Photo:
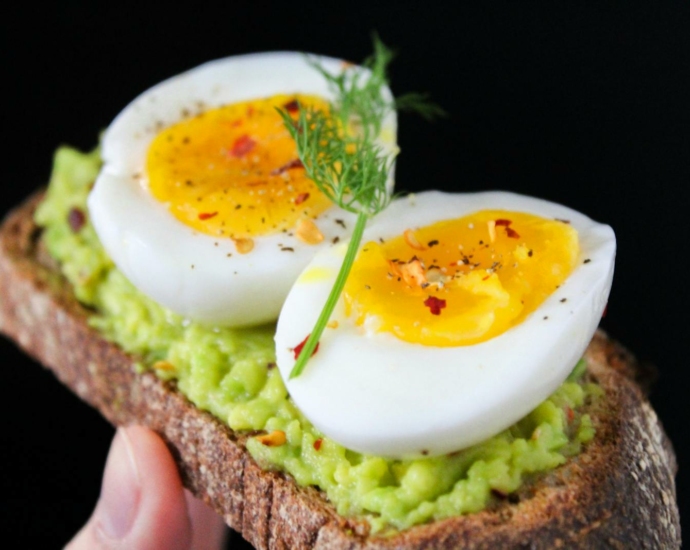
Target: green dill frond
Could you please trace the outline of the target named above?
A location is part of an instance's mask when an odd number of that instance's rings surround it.
[[[386,116],[397,108],[415,111],[428,119],[443,115],[443,110],[429,102],[424,94],[407,94],[396,101],[387,90],[388,82],[387,69],[395,54],[374,34],[374,53],[363,62],[364,69],[353,66],[344,68],[338,75],[330,74],[317,59],[307,58],[308,63],[324,77],[336,98],[331,104],[328,113],[301,105],[296,119],[284,109],[277,109],[297,146],[297,152],[308,176],[323,193],[337,206],[358,216],[340,272],[313,330],[307,339],[291,372],[290,378],[298,377],[313,353],[341,294],[358,250],[367,220],[388,206],[391,199],[388,180],[393,164],[395,153],[387,151],[377,142]]]
[[[384,209],[391,200],[387,188],[387,181],[393,160],[384,154],[383,149],[374,142],[346,135],[339,122],[324,112],[302,107],[298,118],[295,122],[287,112],[281,112],[286,127],[297,144],[300,157],[309,178],[316,182],[320,190],[335,204],[346,210],[355,214],[362,212],[368,216],[372,216]]]
[[[395,98],[395,105],[398,110],[404,111],[413,112],[418,114],[428,121],[432,121],[447,116],[447,112],[438,105],[430,101],[427,93],[410,92]]]

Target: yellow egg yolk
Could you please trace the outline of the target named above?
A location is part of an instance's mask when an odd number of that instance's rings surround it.
[[[237,103],[206,111],[163,130],[153,139],[148,152],[146,166],[148,186],[154,197],[167,205],[175,217],[197,231],[216,236],[243,239],[291,229],[301,220],[315,218],[332,204],[308,177],[297,155],[296,146],[277,111],[277,107],[286,110],[296,119],[300,105],[328,111],[328,103],[319,97],[299,95],[277,95],[267,98]]]
[[[521,322],[564,282],[577,263],[579,248],[577,232],[567,223],[518,212],[486,210],[458,219],[443,221],[418,229],[409,229],[402,235],[384,242],[369,242],[361,248],[343,292],[347,314],[355,317],[356,323],[374,330],[390,332],[404,341],[432,346],[458,346],[479,343],[498,335]]]

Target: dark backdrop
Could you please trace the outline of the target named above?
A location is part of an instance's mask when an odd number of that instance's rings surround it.
[[[426,90],[451,116],[432,125],[405,114],[400,115],[398,188],[459,190],[506,189],[562,202],[614,227],[619,243],[615,280],[604,328],[660,371],[651,399],[675,444],[679,457],[678,491],[687,530],[690,507],[688,415],[688,319],[690,304],[687,264],[690,218],[690,11],[687,3],[587,8],[575,6],[536,10],[514,5],[488,8],[460,7],[453,13],[433,1],[377,7],[350,1],[336,9],[300,2],[281,5],[257,1],[214,5],[196,2],[181,9],[155,10],[112,3],[110,9],[83,7],[38,8],[34,2],[4,10],[2,21],[2,118],[4,179],[0,192],[0,214],[5,212],[48,178],[53,150],[62,142],[91,149],[101,129],[136,95],[158,81],[213,58],[260,50],[289,49],[311,51],[358,61],[370,52],[370,31],[376,28],[383,39],[400,52],[392,72],[393,91]],[[57,547],[65,543],[89,515],[96,498],[112,428],[6,340],[0,342],[4,395],[0,402],[3,423],[0,497],[2,533],[20,533],[28,547]]]

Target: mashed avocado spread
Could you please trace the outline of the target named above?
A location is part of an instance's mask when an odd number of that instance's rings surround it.
[[[180,318],[139,293],[112,264],[99,243],[86,214],[86,198],[102,163],[98,151],[86,154],[64,147],[57,152],[47,196],[36,213],[37,223],[45,228],[43,237],[50,254],[58,260],[78,299],[96,311],[90,319],[91,325],[128,352],[140,358],[140,369],[152,369],[163,379],[176,379],[179,390],[200,409],[207,410],[237,431],[284,431],[286,443],[268,447],[252,436],[247,441],[248,452],[265,468],[283,470],[304,486],[313,485],[323,490],[341,515],[365,517],[375,532],[393,528],[402,529],[427,521],[482,510],[496,498],[516,491],[530,474],[553,469],[580,451],[582,445],[594,436],[591,418],[578,412],[588,399],[600,394],[598,386],[581,382],[585,362],[580,362],[567,381],[523,420],[482,444],[447,456],[413,460],[392,460],[351,452],[322,435],[303,417],[290,400],[274,361],[274,324],[244,330],[206,326]]]

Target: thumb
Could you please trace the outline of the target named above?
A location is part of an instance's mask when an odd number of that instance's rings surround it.
[[[119,429],[112,443],[106,464],[99,500],[89,521],[67,546],[67,550],[104,549],[189,549],[192,541],[192,529],[185,495],[176,466],[165,444],[156,434],[145,428],[133,426]]]

